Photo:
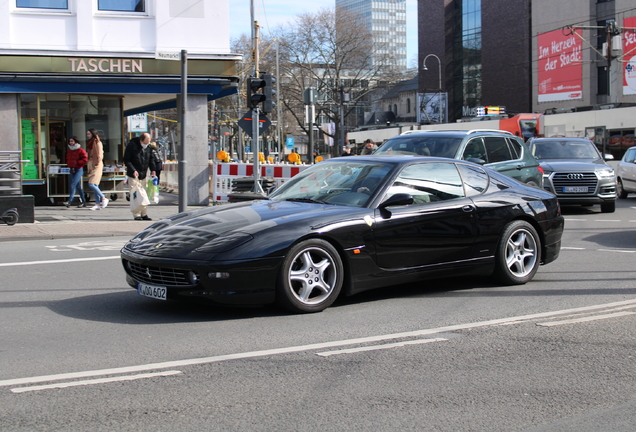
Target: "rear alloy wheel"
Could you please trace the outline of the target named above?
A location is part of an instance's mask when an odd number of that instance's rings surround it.
[[[539,237],[534,227],[528,222],[521,220],[511,221],[506,227],[500,239],[496,255],[496,261],[495,276],[502,282],[506,284],[525,284],[533,278],[537,271],[540,264],[541,242]]]
[[[329,242],[319,239],[312,239],[301,242],[290,249],[283,262],[277,285],[277,291],[276,300],[278,304],[286,309],[296,313],[320,312],[332,304],[339,295],[343,282],[343,264],[337,251]]]
[[[626,192],[623,186],[622,180],[620,179],[618,179],[616,186],[617,194],[620,199],[626,199],[628,196],[628,192]]]
[[[610,202],[602,203],[601,206],[601,212],[604,213],[611,213],[615,212],[616,201],[611,201]]]

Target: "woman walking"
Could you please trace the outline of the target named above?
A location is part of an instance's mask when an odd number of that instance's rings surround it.
[[[82,184],[83,169],[88,161],[88,156],[85,150],[81,148],[80,143],[77,137],[75,136],[68,139],[68,149],[66,155],[66,163],[70,170],[70,194],[68,200],[63,203],[68,209],[73,202],[76,189],[79,194],[79,198],[80,204],[76,207],[81,208],[85,207],[85,199]]]
[[[89,187],[93,192],[95,196],[95,204],[90,210],[99,210],[104,208],[108,205],[108,201],[99,188],[99,184],[101,180],[103,169],[103,145],[97,133],[96,129],[92,128],[87,131],[87,152],[89,157],[88,168],[88,183]]]

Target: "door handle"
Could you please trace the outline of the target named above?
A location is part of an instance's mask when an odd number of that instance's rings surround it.
[[[515,167],[519,170],[520,170],[524,168],[525,167],[521,164],[519,164]]]
[[[465,205],[462,207],[462,211],[467,212],[467,213],[471,212],[475,210],[474,206],[470,205]]]

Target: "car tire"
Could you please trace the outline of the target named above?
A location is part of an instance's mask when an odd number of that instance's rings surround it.
[[[614,201],[609,201],[611,202],[602,203],[601,206],[601,212],[604,213],[611,213],[615,212],[616,202]]]
[[[623,184],[621,179],[619,179],[617,180],[616,189],[618,197],[618,198],[622,199],[626,199],[628,196],[628,192],[624,190]]]
[[[503,232],[498,245],[495,258],[495,277],[501,282],[508,285],[513,284],[525,284],[533,278],[537,271],[540,264],[541,252],[541,240],[535,228],[528,222],[521,220],[515,220],[506,225]]]
[[[276,301],[279,306],[296,313],[308,313],[319,312],[330,306],[338,296],[341,290],[344,278],[344,268],[340,256],[335,248],[327,241],[320,239],[310,239],[297,244],[288,251],[282,265],[277,283]]]

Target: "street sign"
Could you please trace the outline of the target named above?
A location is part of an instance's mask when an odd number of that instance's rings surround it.
[[[286,144],[286,148],[288,149],[292,149],[294,148],[295,138],[293,137],[287,137],[285,142]]]
[[[252,122],[253,112],[250,110],[238,121],[238,125],[253,139]],[[267,130],[271,124],[271,121],[267,117],[260,113],[259,118],[259,136],[263,134]]]
[[[315,105],[318,97],[318,94],[316,89],[309,87],[311,88],[306,88],[303,92],[303,99],[305,104],[308,105]]]
[[[128,120],[129,132],[148,132],[147,113],[143,113],[139,114],[128,116]]]
[[[175,52],[159,51],[155,52],[155,59],[163,60],[167,60],[180,61],[181,59],[181,54],[179,51]]]

